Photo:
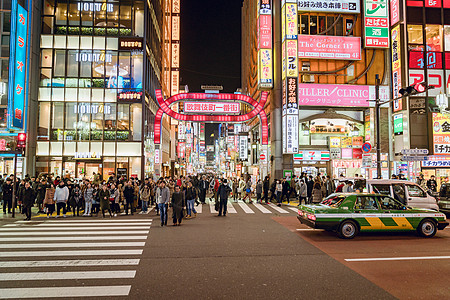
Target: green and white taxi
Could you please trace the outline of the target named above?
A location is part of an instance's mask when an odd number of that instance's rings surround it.
[[[311,205],[299,205],[297,217],[301,223],[313,228],[332,231],[336,231],[341,238],[348,239],[354,238],[359,232],[376,231],[417,231],[422,237],[432,237],[436,234],[437,230],[442,230],[449,225],[444,214],[429,209],[411,208],[394,199],[389,196],[378,194],[356,193],[337,193],[331,195],[325,199],[319,204]]]

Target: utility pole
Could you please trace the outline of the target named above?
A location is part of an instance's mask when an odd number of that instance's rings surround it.
[[[376,144],[377,166],[377,179],[381,179],[381,152],[380,131],[380,117],[381,119],[380,112],[380,100],[379,91],[380,83],[379,74],[376,74],[375,77],[375,115],[376,125],[375,123],[376,129]]]

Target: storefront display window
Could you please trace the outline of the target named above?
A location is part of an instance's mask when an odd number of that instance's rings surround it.
[[[445,25],[444,28],[445,47],[445,51],[450,51],[450,25]]]
[[[114,172],[115,174],[115,157],[104,157],[103,162],[103,177],[106,181]]]
[[[130,170],[129,172],[131,177],[133,177],[137,178],[140,176],[141,172],[141,157],[131,157],[130,160]]]
[[[37,133],[38,140],[49,140],[50,119],[50,113],[51,111],[50,107],[51,107],[49,102],[40,102],[39,105],[39,116],[38,135]]]
[[[126,104],[118,104],[118,119],[117,117],[118,122],[117,129],[120,130],[129,130],[129,119],[130,121],[129,114],[129,109],[130,105]]]
[[[423,44],[423,32],[422,25],[413,25],[409,24],[408,26],[407,24],[408,36],[408,43],[411,44]]]
[[[430,24],[426,25],[426,39],[427,51],[431,51],[442,52],[443,50],[443,44],[442,40],[443,30],[442,25],[428,25]]]
[[[131,125],[132,137],[134,141],[138,141],[141,140],[142,136],[142,105],[140,104],[132,104],[131,107],[131,114],[132,118],[131,121]]]
[[[54,177],[58,176],[62,176],[62,159],[61,158],[58,160],[54,160],[53,158],[51,162],[50,160],[50,173],[55,175],[54,176]]]

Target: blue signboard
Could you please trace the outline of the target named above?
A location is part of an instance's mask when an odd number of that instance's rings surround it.
[[[13,1],[11,15],[10,58],[9,86],[8,101],[8,128],[12,128],[21,130],[25,129],[24,126],[26,95],[27,91],[25,81],[27,70],[27,51],[28,47],[27,42],[27,37],[28,15],[26,10],[15,1]]]

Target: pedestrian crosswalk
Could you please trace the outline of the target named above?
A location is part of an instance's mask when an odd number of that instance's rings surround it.
[[[258,213],[267,214],[286,214],[284,215],[295,213],[299,210],[295,207],[289,206],[285,206],[279,207],[276,205],[271,203],[269,204],[261,204],[254,202],[251,204],[241,201],[235,202],[229,200],[227,204],[227,213],[232,214],[237,214],[241,213],[248,214],[254,214]],[[206,213],[217,214],[215,207],[214,202],[211,201],[205,205],[206,212],[203,211],[203,205],[194,206],[198,214]],[[209,211],[207,208],[209,205]]]
[[[152,219],[147,218],[121,220],[117,219],[107,220],[49,220],[29,222],[20,221],[0,227],[0,299],[51,298],[74,298],[83,297],[88,298],[105,297],[128,296],[131,290],[131,280],[136,277],[136,272],[152,223]]]

